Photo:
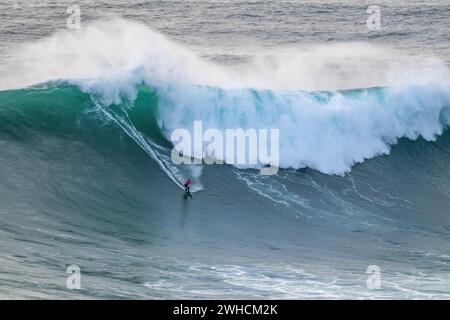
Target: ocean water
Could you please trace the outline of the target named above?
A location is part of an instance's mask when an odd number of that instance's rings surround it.
[[[221,299],[225,298],[304,299],[450,299],[450,50],[450,4],[446,1],[219,1],[79,1],[81,29],[67,28],[69,1],[3,1],[0,6],[0,298],[115,299]],[[278,128],[280,132],[280,169],[277,175],[261,176],[257,167],[244,169],[230,165],[175,166],[170,159],[170,133],[176,128],[190,128],[194,120],[201,120],[206,128]],[[368,6],[375,4],[381,9],[381,29],[371,31],[366,25]],[[68,289],[66,269],[73,264],[80,268],[81,289]],[[187,176],[193,180],[193,199],[184,199],[180,186]],[[368,286],[374,266],[379,272],[379,288]]]

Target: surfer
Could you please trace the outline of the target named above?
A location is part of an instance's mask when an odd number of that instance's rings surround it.
[[[186,193],[190,194],[190,185],[191,181],[189,177],[185,182],[184,184],[185,190]]]

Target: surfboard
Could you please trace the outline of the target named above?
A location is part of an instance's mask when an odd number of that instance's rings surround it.
[[[186,200],[188,197],[192,198],[192,194],[187,192],[185,192],[183,198]]]
[[[187,198],[188,196],[192,198],[192,193],[187,191],[185,188],[185,191],[184,198]]]

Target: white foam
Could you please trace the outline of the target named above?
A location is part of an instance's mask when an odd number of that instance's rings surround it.
[[[354,164],[390,151],[390,146],[403,136],[414,140],[420,136],[430,141],[441,134],[449,122],[450,97],[448,68],[437,59],[405,55],[393,49],[361,43],[310,46],[306,48],[278,48],[273,51],[254,51],[253,60],[243,65],[221,66],[203,60],[184,47],[175,43],[144,25],[121,19],[115,19],[93,23],[79,31],[69,30],[21,47],[14,60],[1,67],[0,89],[15,88],[55,79],[68,79],[77,84],[84,90],[101,98],[104,105],[118,103],[124,99],[132,102],[137,96],[137,85],[144,83],[156,89],[160,98],[159,123],[169,138],[171,130],[179,128],[190,128],[194,120],[203,120],[203,128],[251,128],[280,128],[280,166],[296,168],[310,167],[328,174],[342,174],[350,170]],[[358,95],[334,91],[328,95],[307,92],[303,90],[333,90],[345,88],[359,88],[372,86],[388,86],[384,91],[369,90]]]

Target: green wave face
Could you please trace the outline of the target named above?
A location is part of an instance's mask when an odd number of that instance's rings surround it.
[[[115,131],[114,126],[100,111],[94,102],[91,95],[80,90],[77,86],[60,83],[47,84],[19,90],[0,92],[0,133],[4,138],[8,137],[18,139],[37,138],[39,134],[49,134],[63,136],[69,139],[83,139],[96,141],[100,143],[110,142],[113,146],[118,137],[109,135],[104,131]],[[117,117],[125,116],[135,128],[162,146],[169,147],[170,143],[161,135],[157,122],[157,106],[158,100],[155,92],[147,88],[142,87],[139,91],[138,98],[132,106],[126,102],[122,104],[108,106],[108,110]],[[116,134],[120,135],[121,131],[116,128]]]

